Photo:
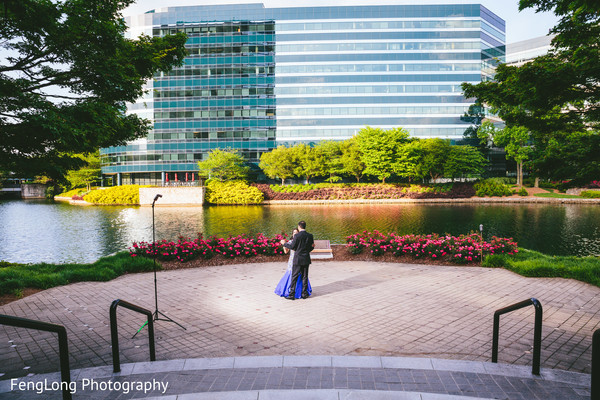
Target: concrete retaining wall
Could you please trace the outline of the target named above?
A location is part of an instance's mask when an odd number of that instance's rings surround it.
[[[43,184],[21,184],[21,197],[28,199],[41,199],[45,198],[47,185]]]
[[[186,205],[191,206],[201,206],[204,202],[204,187],[154,187],[150,188],[140,188],[139,191],[140,206],[151,206],[154,199],[157,194],[161,194],[163,198],[160,198],[156,201],[155,206],[182,206]]]

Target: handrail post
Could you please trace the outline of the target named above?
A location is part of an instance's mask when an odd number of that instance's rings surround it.
[[[19,317],[0,314],[0,324],[10,326],[44,331],[58,333],[60,366],[61,374],[61,378],[62,396],[64,400],[72,400],[72,395],[70,389],[71,385],[68,347],[67,332],[64,326],[35,320]]]
[[[498,352],[499,338],[498,340],[499,332],[499,323],[500,315],[497,310],[494,314],[493,327],[492,350],[492,363],[497,363],[498,359]]]
[[[110,307],[110,322],[111,338],[111,342],[113,362],[113,372],[117,373],[121,371],[120,366],[119,346],[118,339],[117,322],[116,309],[120,301],[118,298],[117,300],[113,301]]]
[[[542,329],[542,321],[543,311],[541,303],[537,299],[533,298],[531,300],[535,310],[534,335],[533,355],[533,359],[532,374],[540,376],[541,358],[541,351]]]
[[[497,363],[498,359],[499,325],[500,315],[532,305],[535,307],[534,337],[533,352],[533,359],[532,374],[536,375],[540,375],[541,344],[542,330],[542,323],[543,311],[541,303],[536,298],[531,298],[495,311],[494,316],[492,346],[492,362]]]
[[[120,366],[119,346],[118,339],[118,328],[116,312],[117,307],[121,306],[136,312],[141,313],[147,316],[149,339],[150,361],[156,361],[155,348],[154,324],[152,312],[148,310],[128,302],[118,299],[113,301],[110,307],[110,318],[111,340],[113,360],[113,371],[116,373],[121,371]]]
[[[600,400],[600,328],[594,332],[592,340],[592,355],[591,378],[591,400]]]

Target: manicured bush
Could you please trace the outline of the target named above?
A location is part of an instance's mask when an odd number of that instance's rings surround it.
[[[513,193],[509,186],[501,181],[503,180],[495,178],[478,181],[474,186],[475,194],[480,197],[507,196],[511,196]]]
[[[176,260],[180,262],[186,262],[201,257],[206,259],[210,259],[214,256],[221,256],[226,258],[241,257],[249,258],[260,254],[270,256],[284,254],[280,240],[287,237],[283,235],[278,235],[273,238],[269,238],[261,234],[254,236],[246,235],[242,235],[226,238],[220,238],[213,236],[206,239],[205,240],[201,234],[195,239],[180,237],[177,242],[164,240],[156,242],[155,248],[152,243],[144,242],[134,242],[132,246],[129,250],[132,257],[153,257],[155,251],[157,260],[166,261]]]
[[[582,191],[580,195],[585,198],[600,198],[600,191]]]
[[[139,204],[139,187],[149,187],[151,186],[129,185],[121,185],[123,186],[118,186],[102,189],[92,191],[84,196],[83,199],[88,202],[96,204],[109,205],[135,205]]]
[[[227,181],[223,182],[216,180],[208,180],[206,186],[205,200],[209,203],[214,204],[261,204],[264,198],[263,193],[257,188],[242,181]]]
[[[36,264],[10,264],[0,269],[0,295],[7,294],[13,294],[24,288],[31,288],[46,289],[75,282],[86,281],[107,281],[115,278],[125,273],[152,271],[153,267],[153,261],[142,257],[133,261],[127,252],[122,252],[115,255],[102,258],[92,264],[48,264],[44,263]]]
[[[540,188],[549,189],[556,189],[557,187],[557,183],[553,182],[540,181],[539,186]]]
[[[520,196],[528,196],[528,193],[526,189],[524,188],[522,188],[516,193]]]
[[[426,258],[446,261],[459,264],[463,264],[480,260],[482,255],[499,254],[513,254],[518,252],[517,245],[512,239],[493,237],[490,242],[484,242],[478,234],[464,235],[457,237],[448,235],[440,236],[436,234],[426,235],[399,235],[392,233],[386,235],[376,231],[371,232],[365,231],[359,234],[350,235],[346,239],[348,251],[353,254],[359,254],[365,250],[376,256],[390,252],[396,256],[409,256],[416,259]]]

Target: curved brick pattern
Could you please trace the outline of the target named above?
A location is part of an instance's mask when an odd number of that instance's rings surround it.
[[[530,297],[537,297],[545,307],[542,349],[542,367],[590,373],[591,334],[600,324],[600,289],[574,280],[527,278],[499,269],[358,262],[316,262],[310,269],[314,295],[308,300],[287,301],[272,293],[286,266],[278,263],[236,265],[158,272],[160,310],[187,327],[185,331],[171,322],[157,321],[157,360],[197,357],[211,357],[291,355],[363,355],[429,357],[462,360],[490,361],[493,310]],[[131,274],[106,283],[86,282],[51,289],[0,307],[0,312],[65,325],[68,332],[72,368],[104,366],[112,364],[108,311],[112,300],[119,298],[153,310],[153,274]],[[57,339],[51,334],[0,326],[0,379],[58,370]],[[527,308],[501,317],[499,362],[530,366],[533,335],[533,308]],[[149,361],[146,329],[132,340],[131,338],[144,321],[143,315],[119,309],[121,362]]]

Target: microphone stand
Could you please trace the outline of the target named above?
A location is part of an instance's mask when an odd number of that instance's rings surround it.
[[[152,205],[152,236],[153,242],[152,246],[153,250],[153,264],[154,280],[155,302],[155,310],[153,313],[153,321],[165,321],[174,323],[179,326],[185,330],[187,330],[184,326],[177,322],[172,319],[163,313],[159,311],[158,307],[157,290],[157,277],[156,270],[157,272],[156,259],[156,252],[155,229],[155,219],[154,212],[155,202],[163,195],[157,194],[154,199]],[[134,338],[143,328],[147,324],[147,320],[138,331],[134,334],[132,338]]]

